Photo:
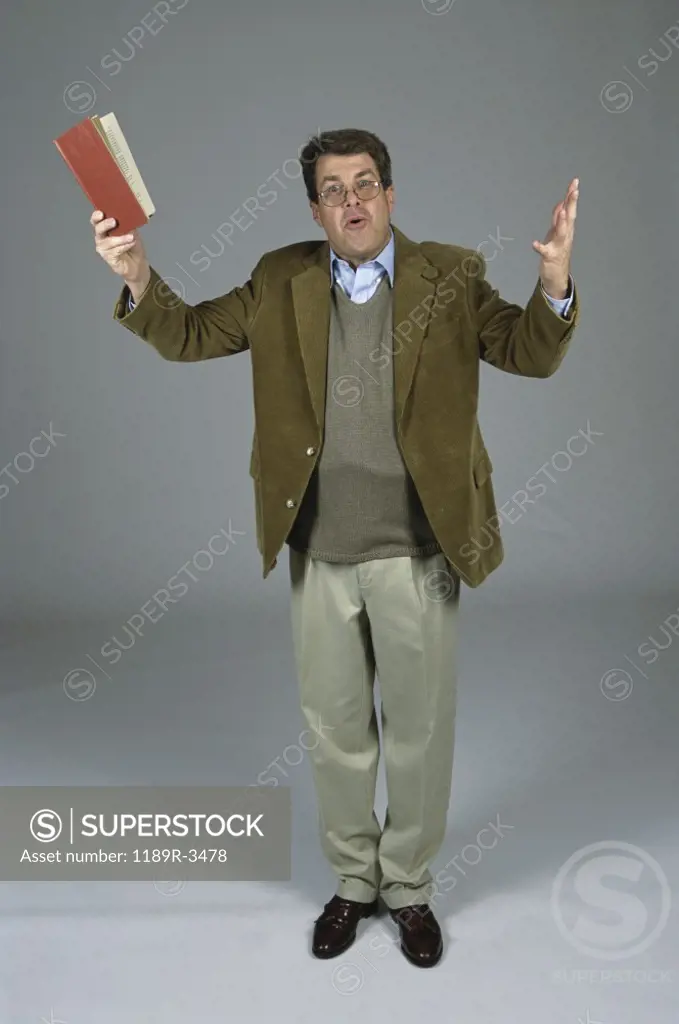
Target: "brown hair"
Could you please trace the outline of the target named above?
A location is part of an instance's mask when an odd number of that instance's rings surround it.
[[[339,129],[327,131],[311,136],[300,152],[300,159],[307,196],[310,201],[318,202],[318,195],[316,189],[316,165],[319,157],[324,154],[351,155],[366,152],[373,158],[384,190],[392,184],[391,169],[391,159],[385,144],[374,133],[360,129]]]

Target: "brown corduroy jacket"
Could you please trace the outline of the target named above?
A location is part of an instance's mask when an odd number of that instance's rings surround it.
[[[546,379],[561,365],[579,317],[577,290],[567,318],[556,313],[543,294],[539,279],[525,308],[503,300],[486,279],[486,259],[476,250],[430,241],[415,243],[392,224],[395,240],[392,341],[388,350],[370,350],[354,379],[332,382],[332,393],[341,402],[359,401],[372,362],[393,363],[396,437],[403,458],[443,552],[467,586],[476,587],[502,562],[504,555],[491,476],[493,468],[477,420],[480,359],[508,373]],[[123,288],[114,308],[114,319],[154,347],[167,360],[187,363],[251,350],[255,421],[250,466],[254,489],[258,549],[262,557],[263,578],[269,576],[292,525],[323,445],[331,281],[328,239],[300,242],[263,254],[245,285],[192,307],[171,292],[152,266],[150,283],[131,313],[127,308],[128,290]]]

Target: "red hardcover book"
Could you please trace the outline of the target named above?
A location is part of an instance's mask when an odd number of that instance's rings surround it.
[[[147,223],[155,209],[115,116],[111,113],[103,117],[90,117],[75,125],[52,141],[95,209],[100,209],[107,217],[114,217],[118,224],[108,233],[113,236],[123,235]]]

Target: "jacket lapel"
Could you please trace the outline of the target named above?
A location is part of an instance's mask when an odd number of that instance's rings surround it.
[[[395,240],[395,260],[393,298],[393,330],[391,344],[393,357],[395,422],[399,428],[412,382],[419,352],[431,315],[436,279],[440,272],[422,254],[419,245],[408,238],[392,223]],[[313,253],[304,259],[304,270],[293,277],[291,283],[298,339],[311,401],[319,428],[324,426],[328,344],[330,320],[330,243],[325,239]]]
[[[324,424],[328,342],[330,318],[330,248],[327,238],[312,254],[303,260],[305,269],[293,277],[291,282],[295,317],[300,348],[309,392],[316,419],[321,432]]]
[[[424,257],[418,244],[412,241],[392,225],[395,237],[395,266],[393,308],[393,323],[391,345],[393,353],[395,422],[398,434],[413,378],[421,346],[429,325],[439,270]]]

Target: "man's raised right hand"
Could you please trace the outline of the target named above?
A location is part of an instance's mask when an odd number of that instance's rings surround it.
[[[136,302],[145,289],[150,278],[150,268],[144,249],[143,243],[136,230],[127,235],[109,237],[108,232],[116,226],[116,219],[106,218],[101,210],[94,210],[90,218],[90,223],[94,229],[95,249],[115,273],[122,277],[132,293],[133,298]]]

